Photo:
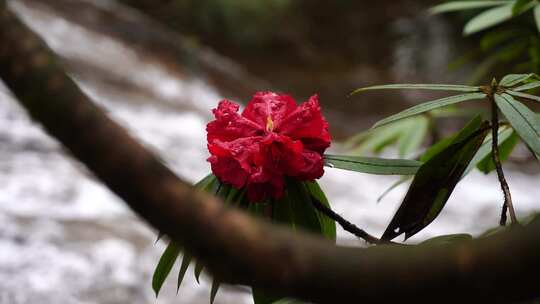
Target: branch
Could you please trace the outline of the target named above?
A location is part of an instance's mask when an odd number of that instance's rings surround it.
[[[329,208],[324,205],[319,201],[312,196],[312,204],[317,210],[336,222],[346,231],[354,235],[359,238],[364,239],[368,243],[373,244],[377,244],[381,243],[381,240],[371,235],[364,230],[358,227],[339,215]]]
[[[305,233],[291,234],[289,229],[273,226],[267,222],[250,217],[237,210],[225,207],[218,199],[200,192],[176,176],[158,159],[109,118],[83,94],[76,84],[67,76],[49,49],[5,8],[5,0],[0,0],[0,76],[33,118],[38,121],[99,179],[150,224],[179,242],[207,265],[211,272],[227,283],[248,285],[263,288],[277,295],[284,295],[319,303],[372,302],[401,302],[432,303],[434,298],[439,302],[475,301],[496,302],[529,299],[539,296],[540,288],[533,278],[540,270],[540,221],[535,221],[526,227],[515,227],[504,233],[470,242],[437,246],[379,246],[367,249],[340,247],[322,239]]]
[[[491,119],[492,141],[492,159],[495,165],[496,170],[497,174],[504,197],[504,201],[501,213],[500,223],[501,227],[506,225],[507,217],[507,210],[509,210],[511,219],[513,224],[518,223],[513,205],[510,190],[507,182],[505,178],[501,163],[499,154],[498,141],[498,132],[499,128],[498,109],[495,102],[493,95],[496,90],[496,83],[497,82],[493,81],[491,90],[489,95],[488,93],[488,98],[490,102],[491,108]]]

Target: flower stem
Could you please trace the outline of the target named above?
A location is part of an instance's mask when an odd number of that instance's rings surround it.
[[[502,209],[500,221],[500,226],[505,226],[507,219],[507,211],[509,211],[512,224],[518,223],[513,205],[510,190],[508,184],[505,178],[500,159],[498,144],[498,131],[499,127],[498,116],[498,110],[493,96],[492,94],[488,96],[490,100],[491,106],[491,111],[492,147],[492,159],[495,165],[496,170],[497,174],[504,196],[504,203]]]

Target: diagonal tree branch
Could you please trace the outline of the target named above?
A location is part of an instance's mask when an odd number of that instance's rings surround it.
[[[303,233],[291,236],[290,231],[250,217],[236,210],[228,209],[217,199],[199,192],[177,177],[153,155],[108,117],[84,95],[73,81],[68,78],[50,50],[5,7],[5,0],[0,0],[0,76],[33,118],[40,123],[107,186],[149,223],[181,243],[205,263],[212,272],[225,282],[257,286],[276,294],[290,296],[319,303],[372,302],[403,302],[432,303],[434,298],[439,302],[478,301],[500,302],[535,298],[540,295],[540,288],[533,278],[540,269],[540,221],[535,221],[526,227],[513,227],[511,231],[471,242],[437,246],[379,246],[368,249],[338,247],[322,239]]]

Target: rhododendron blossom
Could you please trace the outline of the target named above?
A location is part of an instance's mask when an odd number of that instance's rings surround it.
[[[328,124],[321,113],[317,95],[311,96],[309,100],[299,105],[290,96],[271,92],[257,92],[241,114],[238,113],[239,105],[228,100],[222,100],[213,112],[215,120],[207,124],[208,149],[211,155],[208,159],[214,173],[221,182],[230,184],[237,189],[246,187],[249,200],[253,202],[260,201],[266,198],[280,198],[284,192],[285,176],[301,180],[313,180],[323,176],[323,153],[330,144],[330,135],[328,131]]]

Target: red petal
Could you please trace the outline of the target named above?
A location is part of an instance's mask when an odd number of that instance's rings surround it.
[[[309,100],[303,103],[293,112],[282,121],[279,125],[275,127],[276,132],[289,136],[294,139],[301,139],[307,149],[316,151],[322,154],[326,148],[330,145],[330,135],[328,131],[328,124],[322,115],[321,112],[317,95],[312,95]]]
[[[273,120],[274,125],[278,124],[297,108],[297,106],[293,98],[287,95],[270,92],[257,92],[253,97],[241,115],[259,125],[266,127],[267,121],[269,117]]]
[[[207,131],[207,138],[208,142],[212,142],[214,139],[218,139],[222,141],[228,141],[243,137],[251,136],[259,134],[260,136],[264,130],[264,125],[260,126],[237,113],[239,108],[238,105],[228,100],[222,100],[219,104],[217,108],[213,110],[214,115],[216,119],[208,124],[206,129]]]
[[[257,172],[251,175],[249,179],[248,178],[247,189],[248,199],[252,202],[259,202],[269,197],[279,199],[277,198],[281,198],[284,192],[284,176],[279,174],[273,174],[261,168],[258,168]]]
[[[254,136],[256,137],[251,137],[239,138],[235,140],[228,142],[224,142],[217,139],[210,143],[208,145],[209,152],[213,155],[221,157],[230,157],[235,159],[239,164],[246,172],[250,172],[254,161],[254,158],[259,151],[259,144],[261,137]]]
[[[212,171],[218,178],[222,182],[231,184],[234,188],[241,189],[246,183],[249,173],[242,169],[238,161],[230,157],[225,157],[211,156],[208,160],[211,165]]]

